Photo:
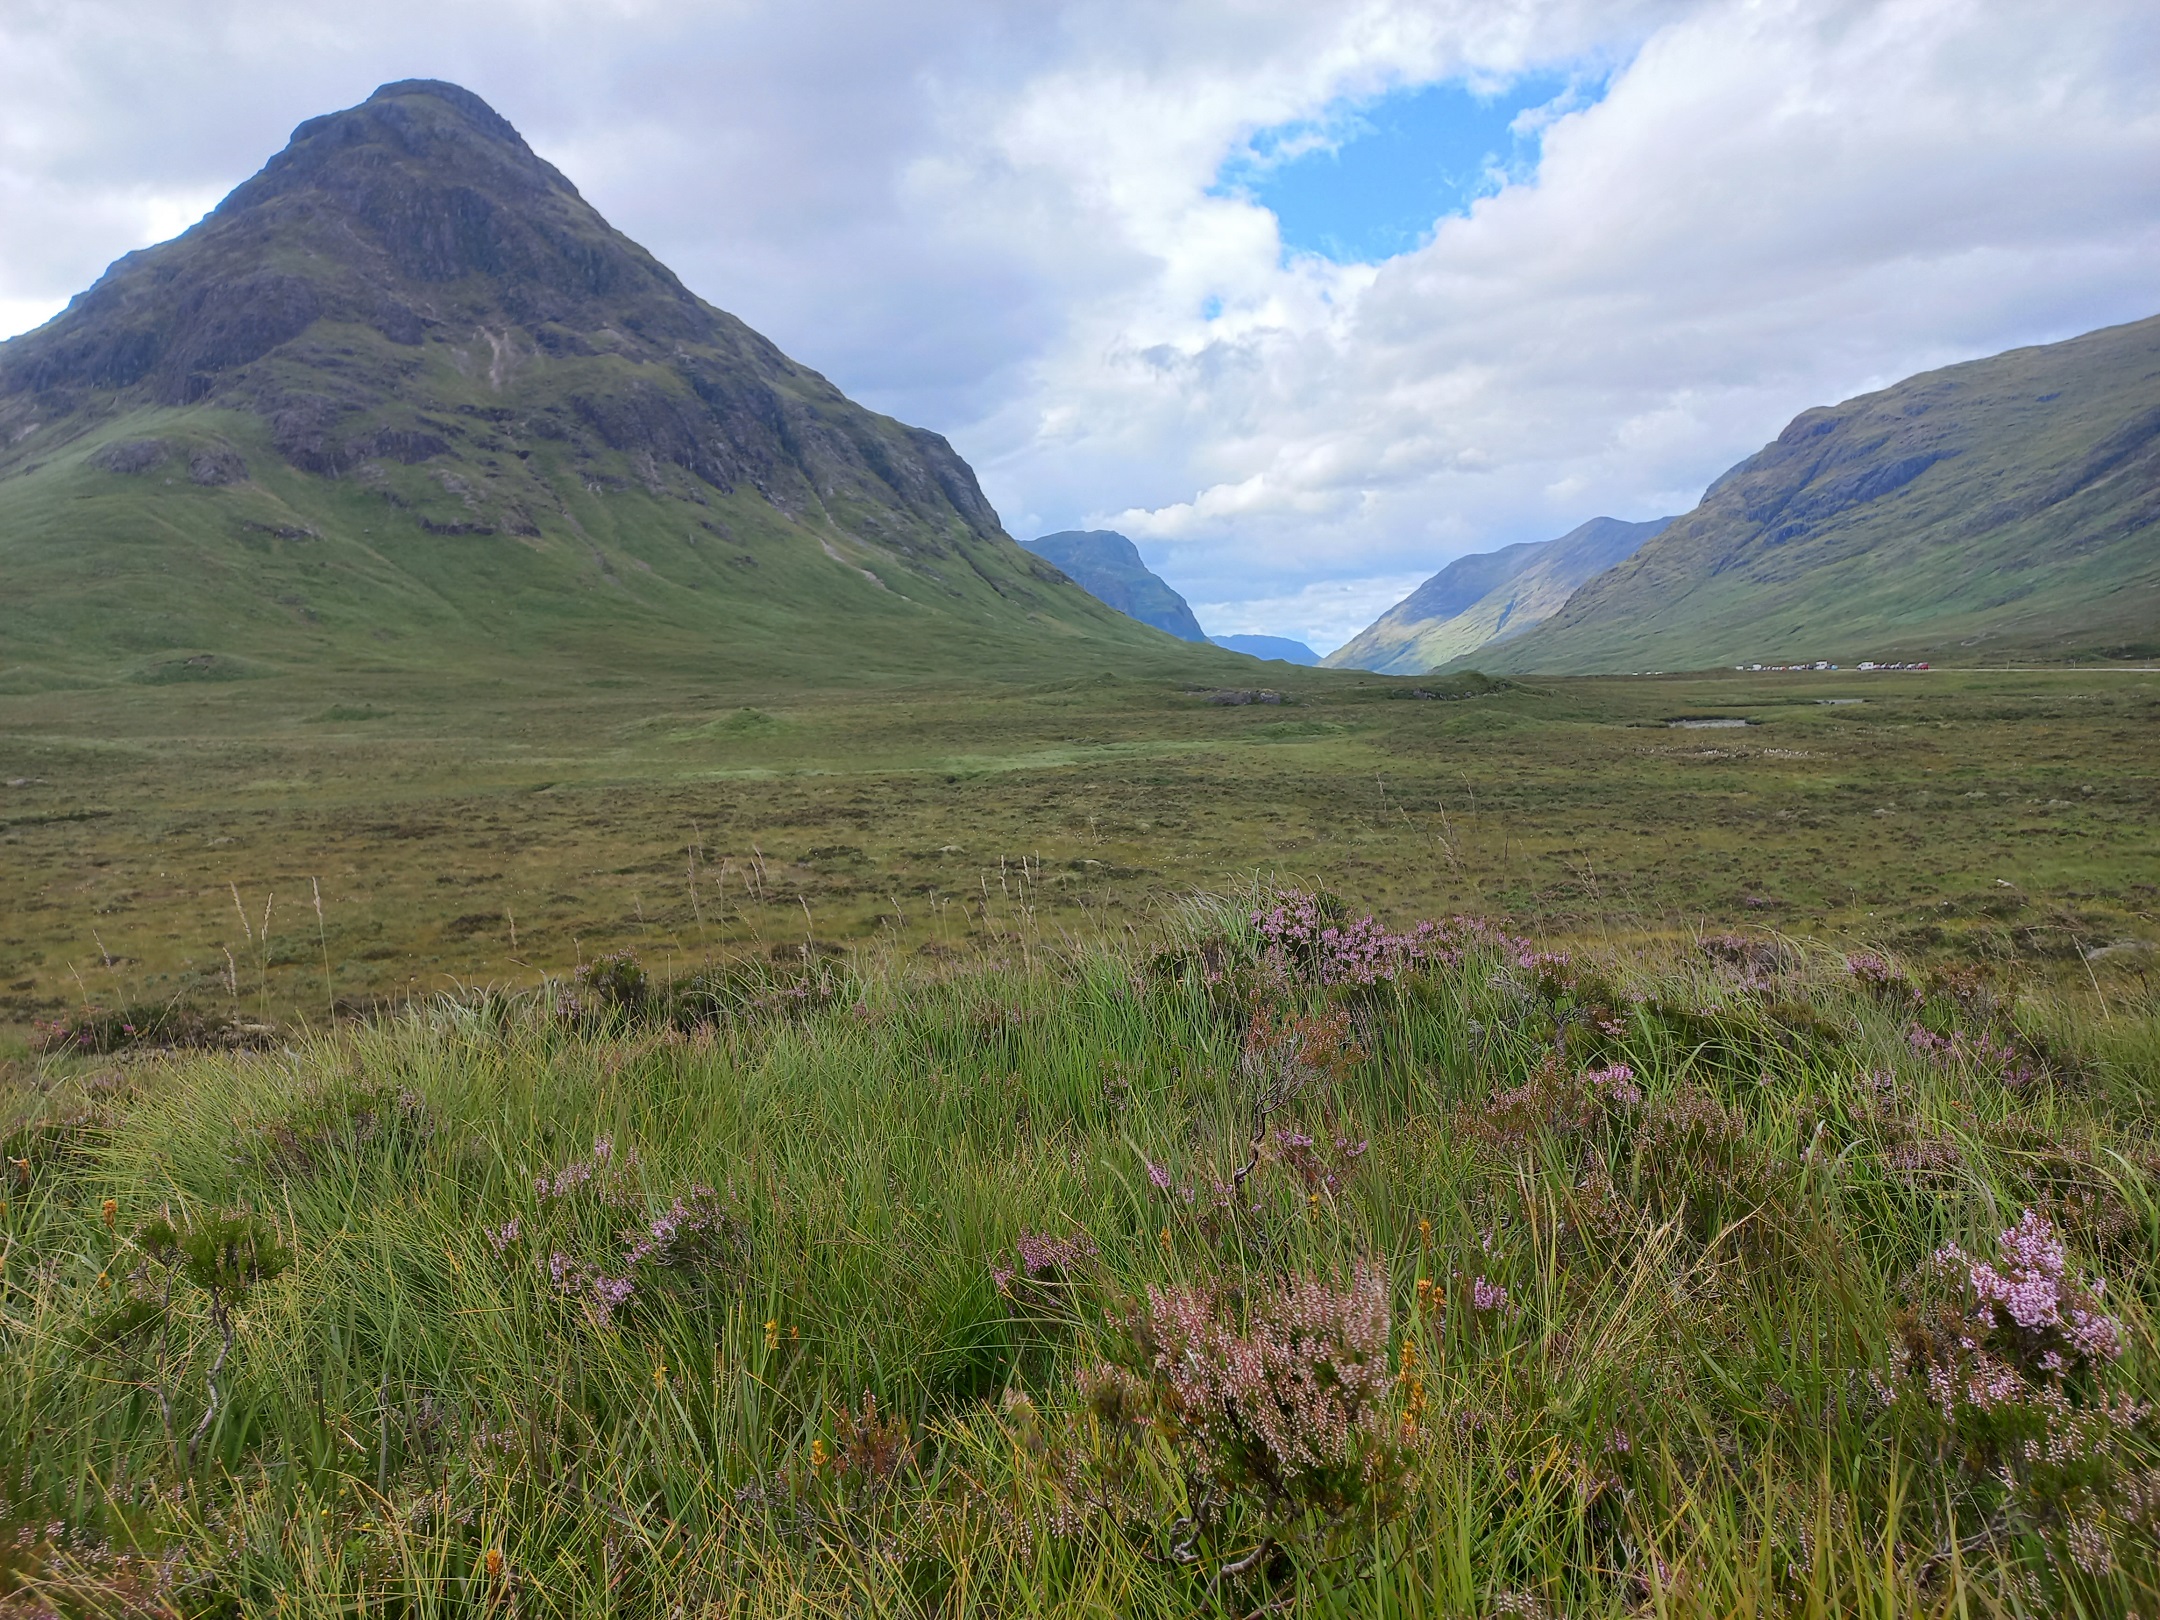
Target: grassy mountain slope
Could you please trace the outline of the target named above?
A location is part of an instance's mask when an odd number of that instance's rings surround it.
[[[968,468],[940,437],[865,410],[732,317],[704,303],[602,218],[479,99],[449,84],[387,85],[361,106],[301,125],[287,148],[181,238],[124,258],[53,322],[0,348],[0,683],[17,688],[111,678],[200,679],[306,664],[534,667],[535,658],[605,669],[680,663],[764,673],[947,669],[1075,654],[1100,660],[1182,656],[1172,645],[1104,607],[1007,538]]]
[[[1113,531],[1063,531],[1025,543],[1025,548],[1047,560],[1097,598],[1126,615],[1190,642],[1207,640],[1185,599],[1147,567],[1129,538]]]
[[[1713,483],[1700,505],[1619,566],[1587,585],[1536,631],[1476,657],[1481,669],[1574,672],[1683,668],[1760,661],[2116,656],[2160,653],[2160,317],[1915,376],[1878,393],[1801,414],[1772,444]]]
[[[1553,541],[1522,543],[1456,560],[1322,662],[1329,667],[1366,669],[1383,673],[1418,675],[1494,641],[1521,635],[1555,612],[1580,585],[1626,558],[1672,520],[1632,523],[1599,516]]]

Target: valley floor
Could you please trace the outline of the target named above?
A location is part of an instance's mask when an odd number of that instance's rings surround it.
[[[1384,916],[1481,914],[1548,936],[1607,941],[1681,937],[1743,924],[1805,937],[1889,942],[1909,951],[2077,963],[2098,952],[2150,960],[2160,843],[2160,675],[2101,671],[1850,673],[1522,682],[1502,688],[1255,667],[1286,701],[1228,705],[1162,680],[741,691],[613,681],[533,697],[475,678],[451,689],[389,674],[301,685],[283,679],[0,696],[0,1027],[178,999],[282,1018],[379,1005],[477,983],[530,984],[616,947],[680,969],[733,952],[864,947],[966,959],[1153,930],[1178,897],[1270,879],[1324,887]],[[1682,718],[1746,719],[1747,725],[1677,728]]]

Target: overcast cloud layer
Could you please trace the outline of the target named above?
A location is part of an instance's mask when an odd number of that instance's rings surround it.
[[[489,99],[608,216],[717,302],[868,403],[944,432],[971,461],[1014,534],[1103,525],[1130,533],[1215,632],[1272,631],[1332,647],[1453,555],[1556,534],[1598,513],[1635,519],[1679,510],[1795,413],[1939,364],[2160,312],[2160,29],[2151,0],[1753,0],[1377,0],[1320,7],[1307,1],[745,0],[696,6],[640,0],[378,0],[361,15],[249,0],[0,0],[0,334],[37,325],[123,252],[181,230],[281,145],[293,125],[401,76],[454,78]],[[1443,80],[1496,86],[1536,71],[1606,88],[1544,125],[1540,160],[1391,260],[1351,266],[1284,252],[1274,214],[1217,180],[1254,138],[1286,126],[1337,127],[1344,107]]]

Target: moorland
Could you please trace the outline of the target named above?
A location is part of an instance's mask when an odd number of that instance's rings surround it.
[[[539,693],[501,681],[215,681],[0,697],[0,995],[18,1037],[33,1021],[180,1000],[292,1020],[481,985],[529,985],[607,951],[632,948],[663,970],[727,952],[883,945],[937,959],[1144,934],[1175,897],[1272,881],[1324,886],[1386,918],[1483,914],[1520,931],[1625,944],[1740,926],[1935,955],[2027,959],[2066,967],[2152,933],[2160,676],[2123,671],[1728,674],[1652,680],[1391,680],[1239,661],[1255,685],[1217,688],[1174,673],[720,687],[606,676]]]

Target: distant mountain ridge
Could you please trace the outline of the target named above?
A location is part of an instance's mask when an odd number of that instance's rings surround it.
[[[1714,481],[1697,507],[1580,591],[1532,632],[1462,660],[1488,671],[1592,672],[1690,668],[1751,662],[2150,656],[2160,652],[2160,316],[1914,376],[1881,391],[1801,413],[1773,442]]]
[[[1120,612],[1186,641],[1202,642],[1208,640],[1184,598],[1148,568],[1131,539],[1114,531],[1062,531],[1022,543],[1026,549],[1045,559],[1101,601]]]
[[[1263,660],[1277,660],[1311,668],[1320,664],[1320,656],[1304,642],[1290,638],[1253,634],[1237,634],[1210,638],[1216,645]]]
[[[0,664],[35,685],[41,670],[203,668],[211,661],[451,660],[482,649],[524,671],[538,652],[617,667],[664,655],[748,670],[970,665],[987,651],[1034,659],[1096,646],[1107,659],[1156,643],[1008,538],[968,467],[939,435],[867,411],[735,318],[707,304],[607,222],[482,99],[450,83],[405,80],[298,128],[287,147],[179,238],[123,257],[51,323],[0,345]]]
[[[1669,518],[1633,523],[1600,516],[1553,540],[1521,543],[1456,559],[1350,641],[1321,661],[1326,667],[1364,669],[1387,674],[1421,674],[1489,644],[1522,635],[1560,609],[1577,588],[1629,556],[1674,520]]]

